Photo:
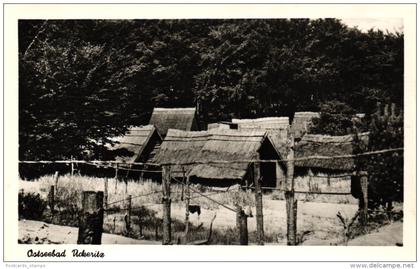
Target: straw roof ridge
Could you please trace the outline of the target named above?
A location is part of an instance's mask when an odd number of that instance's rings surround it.
[[[354,139],[354,135],[352,134],[340,136],[336,136],[317,134],[305,134],[302,138],[301,142],[325,143],[352,143]],[[359,139],[360,138],[364,138],[370,133],[366,132],[358,134]]]
[[[249,123],[268,122],[272,121],[277,122],[288,122],[289,118],[287,117],[260,117],[262,118],[248,119],[235,119],[237,118],[232,119],[232,123]]]
[[[241,129],[284,129],[288,128],[289,124],[289,118],[287,117],[263,117],[265,118],[247,119],[232,119],[232,123],[238,124],[238,128]]]
[[[186,131],[190,131],[193,127],[194,122],[196,119],[196,108],[154,108],[150,119],[149,124],[154,125],[162,136],[166,136],[168,129],[177,129]]]
[[[155,107],[153,111],[155,112],[162,113],[178,112],[182,113],[183,112],[188,113],[195,112],[197,108],[193,107],[175,108],[169,108]]]

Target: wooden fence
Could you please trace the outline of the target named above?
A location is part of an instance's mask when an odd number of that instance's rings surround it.
[[[287,160],[249,160],[253,163],[254,186],[249,188],[253,189],[255,194],[256,214],[256,240],[258,245],[264,245],[264,208],[262,190],[267,189],[284,192],[286,200],[287,232],[287,245],[298,245],[296,232],[298,207],[295,193],[319,194],[328,195],[348,195],[350,192],[322,192],[296,191],[294,184],[294,161],[298,160],[318,158],[322,159],[329,158],[345,158],[363,156],[403,150],[402,148],[383,150],[352,155],[328,156],[313,156],[302,158],[294,158],[292,141]],[[233,208],[191,187],[188,176],[182,182],[172,177],[170,170],[170,165],[190,165],[194,163],[181,164],[177,163],[170,163],[159,166],[152,164],[156,170],[147,170],[158,173],[162,173],[162,216],[163,220],[162,225],[162,244],[166,245],[173,244],[171,229],[171,183],[182,184],[185,188],[185,230],[182,244],[209,244],[211,237],[211,228],[214,218],[211,223],[208,239],[198,242],[189,242],[188,237],[190,230],[189,216],[191,193],[194,193],[214,203],[227,209],[236,215],[236,225],[238,232],[239,245],[248,245],[248,216],[240,204]],[[78,244],[101,244],[101,238],[103,222],[103,217],[111,204],[123,202],[125,206],[125,220],[127,232],[131,230],[132,200],[139,197],[158,193],[156,192],[134,196],[128,195],[124,200],[108,202],[109,186],[108,179],[104,178],[104,192],[82,192],[82,209],[79,216],[79,227]],[[287,167],[287,173],[284,188],[272,188],[262,187],[259,167],[262,162],[278,162],[286,161]],[[359,176],[362,193],[359,205],[359,220],[362,226],[367,224],[368,210],[368,174],[362,170],[352,174]],[[74,172],[74,164],[80,163],[99,166],[115,168],[115,179],[118,179],[118,169],[132,169],[119,166],[126,163],[112,161],[108,162],[100,161],[80,161],[71,159],[67,161],[21,161],[21,163],[70,163],[72,176]],[[48,202],[53,215],[55,211],[55,194],[60,176],[55,172],[54,177],[55,184],[50,187]],[[223,161],[214,161],[213,163],[227,163]],[[146,163],[131,163],[131,165],[138,164],[142,165]],[[195,162],[200,164],[205,162]]]

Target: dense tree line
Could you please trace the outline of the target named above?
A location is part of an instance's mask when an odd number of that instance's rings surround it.
[[[107,138],[124,132],[127,126],[147,123],[153,106],[175,107],[198,106],[202,122],[213,122],[233,118],[290,115],[295,111],[319,111],[326,102],[333,101],[346,104],[352,111],[371,113],[376,101],[393,102],[403,108],[403,58],[404,36],[400,33],[393,34],[376,31],[363,32],[346,26],[336,19],[286,19],[274,20],[81,20],[19,21],[19,147],[20,159],[43,159],[84,158],[83,152],[94,152],[97,158],[103,157],[105,149],[96,141],[106,142]]]

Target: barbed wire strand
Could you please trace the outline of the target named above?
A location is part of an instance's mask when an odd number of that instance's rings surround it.
[[[246,160],[234,160],[224,161],[220,160],[210,161],[202,161],[180,162],[162,162],[158,164],[156,163],[127,162],[111,161],[95,161],[73,160],[67,160],[45,161],[26,161],[20,160],[19,163],[34,164],[50,164],[55,163],[72,164],[70,163],[98,164],[109,163],[114,164],[137,165],[163,166],[178,165],[184,165],[207,164],[223,164],[244,163],[248,163],[252,162],[257,163],[266,163],[295,161],[316,160],[316,159],[323,160],[335,159],[352,158],[380,154],[393,152],[400,151],[404,151],[404,148],[391,148],[387,149],[365,152],[355,154],[351,154],[328,156],[321,156],[317,155],[287,159],[267,160],[260,160],[256,159]]]
[[[131,198],[132,200],[140,197],[148,196],[154,194],[162,192],[160,190],[158,191],[154,191],[149,193],[137,195],[138,196],[132,196]],[[126,201],[127,199],[126,197],[125,199],[114,201],[106,204],[109,205],[107,206],[114,204]]]
[[[200,191],[196,190],[190,186],[186,186],[192,191],[195,193],[196,193],[205,198],[206,198],[211,201],[223,207],[236,213],[236,210],[231,208],[220,202],[211,198],[206,195],[202,194]],[[173,180],[183,185],[187,185],[186,184],[172,177]]]

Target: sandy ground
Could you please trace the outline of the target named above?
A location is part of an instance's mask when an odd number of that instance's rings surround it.
[[[342,245],[344,240],[343,227],[336,215],[339,211],[345,218],[350,219],[357,213],[358,205],[353,203],[345,204],[298,201],[297,228],[298,237],[302,245]],[[271,238],[272,244],[286,245],[286,209],[284,200],[272,200],[270,195],[264,195],[263,201],[264,227],[265,234]],[[42,238],[46,238],[52,243],[62,243],[69,242],[74,244],[77,240],[77,228],[66,227],[47,224],[40,222],[26,221],[19,224],[20,240],[29,235],[38,236],[38,240],[42,241]],[[220,206],[214,206],[210,210],[201,205],[201,215],[191,214],[190,221],[197,226],[201,224],[205,227],[209,227],[212,217],[216,216],[212,229],[221,231],[225,229],[234,228],[236,224],[236,213]],[[383,231],[378,234],[374,233],[353,240],[348,244],[355,245],[395,245],[396,241],[402,241],[402,224],[395,223],[388,227],[383,227]],[[131,239],[112,234],[103,234],[103,244],[161,244],[158,242]],[[185,216],[185,207],[184,202],[172,203],[171,214],[173,219],[184,222]],[[162,217],[162,204],[146,203],[141,205],[156,212],[158,217]],[[252,234],[256,229],[255,206],[251,208],[254,217],[248,219],[248,231]],[[39,189],[38,182],[25,182],[25,192],[31,191],[35,192]],[[123,230],[124,222],[122,219],[116,222],[117,230]],[[106,216],[105,222],[110,226],[114,216]],[[244,208],[246,212],[249,208]]]
[[[77,237],[78,229],[74,227],[63,226],[48,224],[44,222],[27,220],[19,221],[19,240],[29,243],[38,244],[75,244],[77,241]],[[380,228],[378,230],[366,235],[360,236],[348,242],[348,246],[391,246],[402,245],[403,235],[403,223],[399,221]],[[104,233],[102,237],[102,244],[162,244],[158,241],[138,240],[117,235]],[[315,231],[303,241],[302,245],[332,245],[341,244],[341,239],[332,239],[331,234],[332,230],[323,238],[319,236],[320,232]],[[286,243],[284,239],[279,241],[277,244],[282,245]],[[255,227],[255,223],[251,222],[249,224]],[[306,227],[303,223],[300,227]],[[220,226],[222,221],[218,221]]]
[[[353,204],[336,204],[298,201],[298,205],[297,234],[306,234],[303,238],[303,245],[324,245],[339,244],[343,241],[342,232],[342,227],[336,215],[339,211],[346,218],[352,218],[357,211],[358,206]],[[264,209],[264,229],[266,234],[275,234],[277,237],[278,244],[286,244],[286,209],[284,200],[276,200],[264,199],[263,203]],[[212,218],[216,213],[216,218],[213,224],[213,229],[221,229],[234,228],[236,224],[236,213],[220,206],[218,209],[201,209],[201,215],[193,214],[190,215],[190,221],[195,225],[202,223],[206,227],[208,227]],[[183,222],[185,218],[185,207],[182,203],[172,204],[171,211],[171,217]],[[248,218],[248,231],[252,232],[256,230],[255,208],[251,208],[254,218]],[[162,211],[162,205],[151,205],[147,207],[156,211],[160,215]]]
[[[348,245],[353,246],[367,246],[365,245],[374,246],[394,246],[398,245],[402,246],[403,240],[403,222],[398,221],[380,228],[376,231],[366,235],[360,236],[350,241],[349,241]]]
[[[30,242],[35,244],[39,243],[52,244],[76,244],[77,240],[78,232],[78,228],[73,227],[63,226],[48,224],[44,222],[28,220],[19,221],[19,239],[24,241],[31,240]],[[141,240],[138,240],[130,238],[112,234],[103,233],[102,238],[102,244],[161,244],[161,242]]]

